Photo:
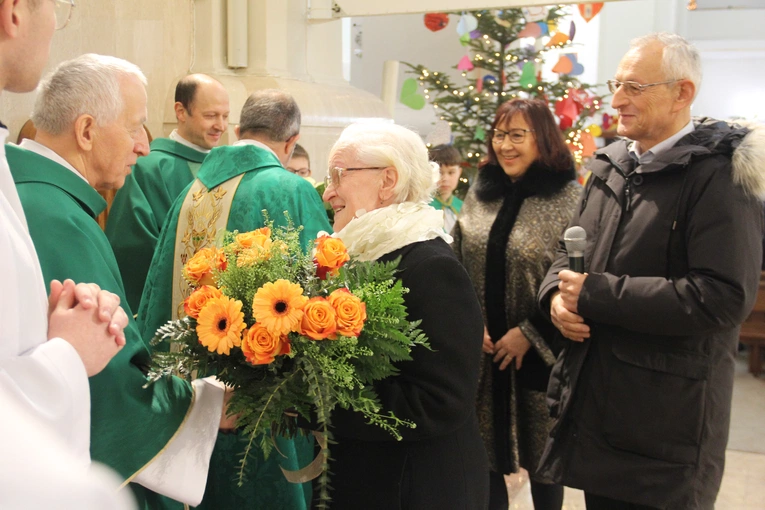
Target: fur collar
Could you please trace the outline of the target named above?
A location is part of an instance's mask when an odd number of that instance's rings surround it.
[[[576,172],[573,165],[564,171],[556,171],[535,161],[528,169],[521,180],[514,184],[499,165],[487,164],[480,169],[476,184],[476,197],[483,202],[489,202],[500,199],[506,196],[514,185],[520,185],[524,196],[540,195],[549,196],[560,190],[569,182],[576,179]]]

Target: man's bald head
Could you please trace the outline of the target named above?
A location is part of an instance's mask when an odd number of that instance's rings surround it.
[[[203,74],[192,74],[181,79],[176,87],[175,100],[175,110],[178,123],[178,133],[185,139],[205,149],[212,149],[220,144],[222,135],[228,127],[228,118],[230,110],[228,93],[225,88],[218,80]]]

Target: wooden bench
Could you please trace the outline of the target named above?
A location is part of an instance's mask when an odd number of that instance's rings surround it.
[[[758,293],[754,307],[749,317],[742,325],[740,335],[740,342],[748,347],[749,352],[748,356],[749,370],[753,375],[758,376],[762,371],[762,353],[765,348],[765,271],[761,275]]]

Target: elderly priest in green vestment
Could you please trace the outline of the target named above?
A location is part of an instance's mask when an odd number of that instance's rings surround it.
[[[159,327],[169,320],[178,319],[179,305],[189,291],[181,276],[182,262],[200,249],[214,244],[223,230],[247,232],[264,226],[264,209],[276,227],[287,225],[286,211],[294,225],[303,227],[300,237],[303,248],[308,250],[319,231],[331,231],[321,199],[308,181],[285,170],[299,136],[301,114],[297,104],[289,94],[278,90],[262,90],[252,94],[243,105],[236,133],[240,139],[232,146],[223,146],[211,150],[193,183],[174,203],[160,237],[148,275],[138,315],[139,326],[144,338],[150,338]],[[272,466],[279,465],[290,472],[285,475],[294,481],[306,480],[305,471],[298,471],[313,459],[313,439],[297,437],[294,441],[276,437],[278,451],[264,461],[259,453],[252,453],[247,465],[248,483],[240,489],[231,481],[237,473],[237,462],[247,443],[247,438],[234,434],[221,435],[215,447],[206,496],[202,506],[209,509],[242,508],[254,509],[307,508],[310,500],[310,484],[288,483],[280,472],[274,479]],[[301,504],[296,500],[299,494],[305,498]]]
[[[137,311],[150,263],[165,218],[174,201],[195,177],[204,159],[211,149],[219,145],[228,126],[229,108],[228,92],[220,82],[204,74],[192,74],[181,79],[176,86],[174,107],[178,125],[167,138],[157,138],[151,143],[149,156],[138,158],[131,174],[125,179],[125,184],[117,193],[109,213],[105,231],[114,251],[123,278],[127,300],[132,310]]]
[[[148,152],[148,143],[143,127],[147,114],[146,79],[138,67],[118,58],[89,54],[60,64],[41,84],[32,117],[38,130],[34,141],[24,140],[20,147],[7,146],[7,157],[46,281],[70,278],[77,282],[93,282],[119,296],[131,321],[125,329],[126,345],[100,374],[90,378],[91,404],[91,457],[115,469],[129,483],[142,508],[184,507],[181,503],[168,501],[157,493],[194,505],[202,499],[210,458],[219,428],[232,426],[224,414],[224,388],[213,380],[197,380],[192,384],[170,376],[144,389],[151,353],[148,344],[141,338],[129,307],[125,304],[123,283],[111,248],[95,217],[107,206],[96,190],[120,188],[137,157]]]

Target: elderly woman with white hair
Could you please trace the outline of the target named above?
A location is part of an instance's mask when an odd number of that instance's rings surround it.
[[[375,388],[385,409],[416,423],[416,428],[402,431],[403,440],[399,442],[381,428],[365,423],[360,415],[340,409],[332,415],[335,444],[332,448],[332,509],[485,509],[488,501],[488,463],[475,416],[475,399],[483,333],[481,309],[469,278],[447,243],[451,239],[444,233],[442,213],[428,206],[438,175],[437,167],[429,162],[425,145],[417,134],[394,124],[354,124],[345,129],[330,152],[330,169],[324,199],[334,208],[336,235],[344,241],[352,256],[362,260],[392,261],[400,257],[398,277],[409,291],[404,297],[410,320],[422,320],[420,327],[429,337],[431,349],[417,348],[411,352],[413,360],[399,363],[400,374],[375,383]]]

